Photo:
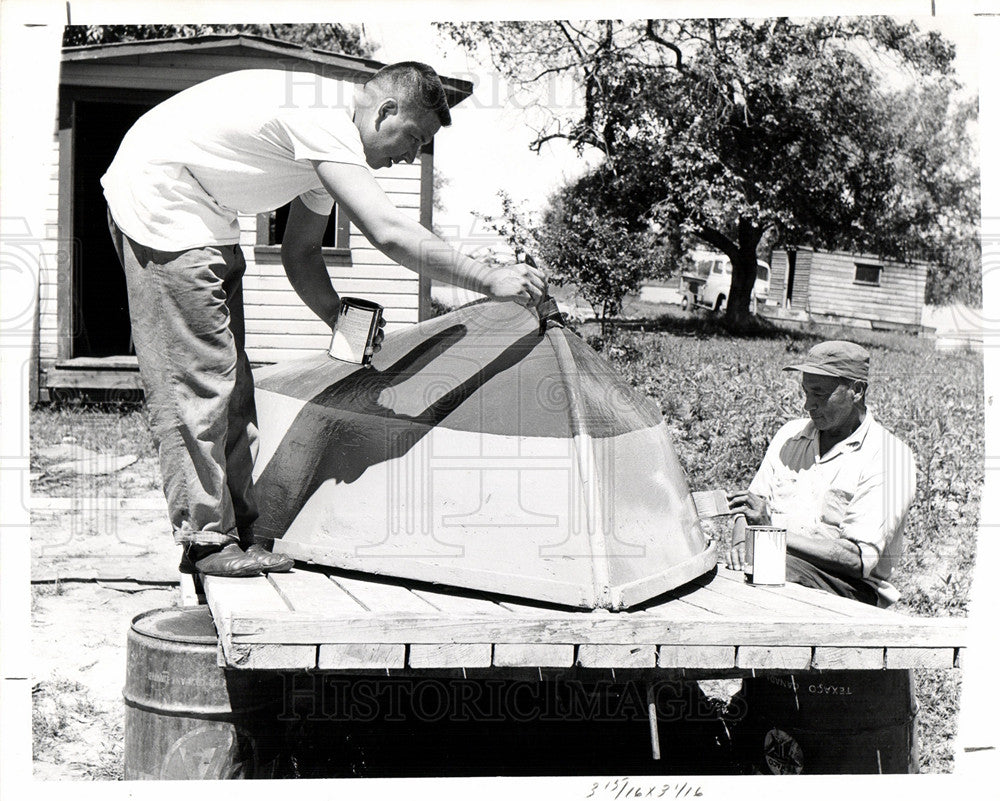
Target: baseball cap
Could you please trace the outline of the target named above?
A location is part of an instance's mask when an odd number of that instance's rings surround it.
[[[825,341],[811,348],[800,363],[783,367],[785,371],[792,370],[819,375],[838,377],[868,382],[870,355],[866,349],[850,341]]]

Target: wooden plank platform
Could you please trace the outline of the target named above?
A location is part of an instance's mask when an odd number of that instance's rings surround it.
[[[626,612],[584,611],[323,568],[301,567],[289,573],[251,579],[204,578],[205,593],[220,635],[220,664],[246,669],[388,670],[550,668],[606,668],[628,670],[689,669],[732,670],[877,669],[899,667],[955,667],[966,643],[964,619],[910,617],[792,584],[781,587],[755,587],[745,583],[742,574],[723,568]]]

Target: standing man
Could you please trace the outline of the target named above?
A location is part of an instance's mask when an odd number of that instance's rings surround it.
[[[321,255],[322,237],[335,202],[378,250],[418,273],[502,300],[537,304],[546,283],[540,271],[524,264],[493,269],[462,255],[394,207],[375,180],[372,171],[412,160],[451,119],[444,89],[432,67],[407,61],[381,69],[350,98],[342,98],[344,83],[316,75],[304,86],[301,73],[278,70],[249,70],[226,74],[189,88],[148,111],[126,135],[102,182],[109,210],[109,227],[126,275],[133,337],[160,462],[174,539],[185,548],[180,570],[221,576],[250,576],[291,569],[292,561],[253,543],[252,526],[257,516],[251,476],[258,441],[252,377],[244,345],[242,278],[245,268],[237,215],[266,212],[291,202],[281,250],[282,263],[290,283],[303,302],[332,329],[341,305]]]
[[[787,528],[786,580],[885,607],[899,599],[899,593],[888,580],[900,557],[905,516],[914,497],[916,477],[911,449],[875,421],[866,406],[870,357],[863,347],[847,341],[827,341],[812,348],[802,362],[783,368],[801,372],[807,418],[794,420],[781,427],[770,444],[762,464],[747,491],[730,494],[730,511],[745,515],[749,525],[781,525]],[[734,542],[726,563],[733,569],[743,569],[743,542]]]

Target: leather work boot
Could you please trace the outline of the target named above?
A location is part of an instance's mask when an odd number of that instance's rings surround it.
[[[243,551],[236,542],[224,546],[216,545],[201,545],[192,543],[185,546],[179,569],[182,573],[197,573],[208,575],[231,577],[251,577],[261,575],[262,569],[257,559]]]
[[[246,548],[246,554],[253,557],[257,562],[262,572],[287,572],[291,570],[294,564],[294,560],[290,556],[279,554],[275,554],[267,549],[262,543],[256,543]]]

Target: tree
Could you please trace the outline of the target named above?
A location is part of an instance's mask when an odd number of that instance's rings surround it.
[[[220,25],[121,25],[67,26],[64,31],[63,46],[74,46],[160,39],[188,38],[194,36],[229,34],[240,33],[271,38],[304,45],[314,48],[370,58],[375,48],[364,39],[359,26],[330,23],[314,23],[309,24],[242,24]]]
[[[726,319],[737,326],[747,320],[759,246],[764,235],[783,243],[864,251],[902,259],[942,254],[943,231],[957,231],[979,201],[970,194],[970,172],[959,176],[942,168],[948,163],[971,164],[967,137],[954,140],[952,47],[935,33],[922,34],[914,27],[884,17],[807,20],[710,20],[475,23],[445,24],[440,27],[469,49],[481,49],[520,92],[533,92],[543,114],[533,149],[559,138],[580,149],[598,148],[604,158],[588,179],[593,209],[618,216],[631,231],[642,231],[652,222],[675,237],[702,240],[729,256],[734,268]],[[918,97],[934,91],[939,102],[922,108],[921,126],[905,126],[897,116],[903,94],[884,78],[882,63],[905,77]],[[544,109],[543,89],[560,80],[572,80],[579,89],[578,103]],[[939,201],[939,219],[932,225],[926,212]],[[919,163],[941,169],[917,169]]]
[[[569,283],[579,286],[582,295],[597,312],[601,322],[602,336],[606,335],[609,320],[620,313],[625,295],[638,289],[642,280],[653,276],[666,266],[652,232],[631,230],[626,220],[615,214],[596,210],[589,201],[585,177],[554,196],[536,232],[539,254],[550,270],[550,279],[558,285]]]

